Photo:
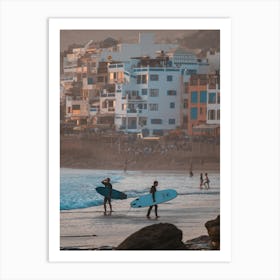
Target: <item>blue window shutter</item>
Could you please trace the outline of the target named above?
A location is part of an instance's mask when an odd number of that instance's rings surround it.
[[[216,93],[209,93],[209,98],[208,103],[212,104],[216,103]]]
[[[195,91],[191,92],[191,103],[197,103],[197,93],[198,92]]]
[[[191,108],[191,120],[196,120],[197,118],[197,108]]]
[[[200,94],[200,103],[206,103],[207,101],[207,92],[205,91],[201,91]]]
[[[93,78],[89,77],[88,80],[88,84],[93,84]]]

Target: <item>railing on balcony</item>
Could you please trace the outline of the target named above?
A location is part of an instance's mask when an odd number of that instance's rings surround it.
[[[128,95],[128,99],[131,100],[141,101],[142,99],[142,97],[137,95],[137,96]]]
[[[115,93],[101,93],[100,97],[115,97]]]

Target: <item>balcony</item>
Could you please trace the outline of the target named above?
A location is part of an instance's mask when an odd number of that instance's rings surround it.
[[[127,113],[129,114],[133,114],[137,113],[137,109],[127,109]]]
[[[115,97],[115,93],[101,93],[100,96],[101,97],[105,98],[110,97]]]
[[[128,100],[131,101],[142,101],[142,97],[137,95],[137,96],[128,95]]]

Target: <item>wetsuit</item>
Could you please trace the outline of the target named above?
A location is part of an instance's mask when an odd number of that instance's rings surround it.
[[[109,192],[108,196],[104,196],[104,204],[103,202],[105,211],[106,213],[106,205],[107,201],[108,201],[110,208],[111,212],[112,211],[111,200],[112,189],[112,185],[111,183],[106,181],[107,180],[103,180],[101,183],[107,188],[109,188]]]
[[[147,217],[149,217],[152,209],[153,207],[154,206],[155,208],[155,213],[157,218],[158,216],[157,212],[158,206],[158,205],[153,205],[151,206],[150,206],[147,213]],[[156,191],[156,186],[153,185],[150,190],[151,195],[152,193],[153,202],[155,202],[155,193],[157,190]]]

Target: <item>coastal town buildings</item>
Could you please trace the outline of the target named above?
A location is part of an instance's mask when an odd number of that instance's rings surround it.
[[[219,75],[211,74],[209,75],[199,74],[197,75],[192,75],[188,84],[187,89],[188,94],[189,98],[188,119],[189,119],[188,126],[188,135],[195,136],[215,136],[215,137],[219,135],[220,115],[220,94]]]
[[[219,64],[219,55],[215,53],[209,53],[207,59],[197,58],[193,52],[179,47],[175,44],[155,44],[153,34],[148,33],[140,34],[138,44],[120,44],[110,37],[99,46],[91,40],[82,48],[77,48],[67,53],[62,60],[63,64],[61,76],[61,106],[65,105],[65,115],[61,118],[61,122],[71,122],[78,126],[96,127],[100,128],[105,127],[128,133],[141,133],[145,136],[158,135],[164,135],[173,130],[180,129],[189,135],[219,135],[220,107]]]

